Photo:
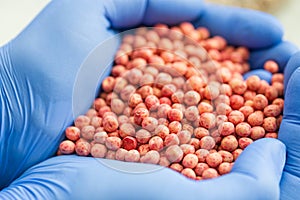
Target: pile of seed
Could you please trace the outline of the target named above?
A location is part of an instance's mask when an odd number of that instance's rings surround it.
[[[230,172],[235,160],[249,144],[258,139],[265,137],[277,138],[278,129],[282,119],[283,103],[283,74],[278,72],[278,64],[270,59],[264,65],[265,70],[272,74],[271,85],[257,76],[251,76],[244,81],[243,74],[250,69],[248,61],[249,53],[245,47],[237,47],[229,46],[224,38],[217,36],[211,37],[209,32],[205,27],[194,28],[192,24],[186,22],[170,28],[162,24],[157,25],[152,29],[143,27],[136,30],[134,34],[124,36],[123,41],[115,57],[115,62],[110,75],[103,80],[101,93],[87,113],[76,118],[73,126],[68,127],[65,132],[66,138],[59,146],[58,155],[75,153],[81,156],[91,156],[99,158],[115,159],[122,161],[158,164],[175,170],[190,178],[198,180],[217,177]]]

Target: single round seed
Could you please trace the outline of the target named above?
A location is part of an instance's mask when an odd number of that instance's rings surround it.
[[[125,149],[121,148],[119,148],[116,152],[115,156],[116,160],[124,161],[125,159],[125,155],[129,152]]]
[[[167,158],[171,163],[176,162],[180,162],[182,160],[183,156],[183,152],[181,148],[177,145],[173,145],[169,146],[166,150],[165,155]]]
[[[222,156],[223,163],[224,162],[228,162],[229,163],[233,162],[233,156],[231,152],[223,150],[221,150],[217,152]]]
[[[225,162],[224,162],[220,164],[218,168],[218,171],[220,175],[223,175],[229,173],[231,171],[232,167],[231,163]]]
[[[191,121],[195,121],[199,116],[198,108],[195,106],[191,106],[187,108],[186,109],[184,113],[184,114],[187,120]]]
[[[68,127],[65,131],[65,134],[67,138],[68,139],[72,141],[77,141],[80,137],[80,129],[74,126],[72,126]]]
[[[241,137],[240,139],[239,137],[238,144],[239,142],[239,146],[241,149],[245,149],[248,145],[252,143],[254,141],[250,138],[246,137]]]
[[[80,129],[85,126],[89,125],[90,123],[90,118],[86,116],[82,115],[81,115],[77,117],[74,122],[75,126]]]
[[[169,118],[170,122],[175,121],[181,121],[183,118],[183,112],[180,110],[176,109],[173,109],[169,110],[169,111],[167,115],[168,115],[168,120]]]
[[[95,130],[94,126],[93,126],[87,125],[89,126],[84,126],[81,130],[81,137],[87,140],[92,140],[94,138]]]
[[[121,125],[119,129],[119,133],[122,138],[126,137],[127,136],[135,136],[135,130],[134,126],[130,123],[125,123]]]
[[[265,62],[264,65],[264,69],[272,73],[277,73],[279,71],[279,67],[277,63],[276,62],[272,60],[269,60]]]
[[[244,107],[244,98],[240,95],[235,94],[231,96],[230,99],[230,106],[233,108],[231,109],[237,110],[241,108],[243,105]]]
[[[134,149],[130,150],[125,154],[124,160],[128,162],[138,162],[140,159],[140,155],[138,151]]]
[[[216,144],[214,138],[210,136],[205,136],[203,137],[202,137],[200,141],[200,145],[201,149],[205,149],[210,150],[214,148]]]
[[[91,148],[91,155],[96,158],[103,158],[105,157],[107,152],[107,147],[106,149],[105,145],[101,144],[94,144]]]
[[[154,117],[147,117],[145,118],[144,118],[141,125],[142,125],[142,128],[148,130],[150,132],[154,131],[158,124],[157,118],[156,120]]]
[[[245,137],[249,136],[251,133],[251,127],[248,123],[244,122],[240,122],[242,123],[237,124],[235,130],[235,132],[238,136]]]
[[[177,135],[173,133],[172,133],[168,135],[167,135],[164,140],[164,146],[169,147],[167,146],[175,145],[179,145],[180,143],[179,139]]]
[[[232,153],[234,160],[235,162],[239,156],[243,151],[242,149],[237,149],[232,152]]]
[[[205,149],[198,149],[195,153],[195,154],[198,158],[198,161],[201,162],[205,162],[206,158],[209,153],[209,151]]]
[[[116,150],[120,148],[122,144],[122,140],[118,137],[111,136],[113,137],[108,137],[105,142],[106,147],[111,150]]]
[[[209,129],[210,129],[214,127],[215,127],[216,123],[216,119],[214,114],[212,113],[202,113],[200,116],[200,120],[199,124],[203,127]]]
[[[155,129],[154,133],[158,136],[164,140],[166,136],[168,136],[170,132],[169,131],[168,127],[164,125],[158,125]]]
[[[170,168],[178,172],[181,172],[183,170],[183,166],[181,164],[177,163],[174,163],[170,165]]]
[[[230,112],[228,116],[228,121],[233,123],[235,125],[244,121],[244,117],[243,113],[237,110],[234,110]]]
[[[193,106],[198,104],[201,98],[199,93],[195,91],[189,91],[185,93],[184,96],[184,103],[188,106]]]
[[[255,96],[253,100],[253,107],[258,110],[261,110],[265,108],[268,104],[268,99],[264,96],[265,95],[259,94]]]
[[[216,167],[220,165],[222,163],[223,159],[221,155],[219,153],[215,152],[216,153],[211,153],[207,155],[206,159],[206,163],[211,167]]]
[[[143,163],[156,164],[158,164],[160,160],[160,153],[159,155],[158,151],[154,150],[152,150],[148,151],[144,156],[142,156],[140,161]]]
[[[229,122],[224,122],[222,123],[218,126],[218,130],[220,134],[220,135],[225,136],[233,134],[235,132],[235,128],[233,123]]]
[[[149,141],[149,147],[152,151],[153,150],[159,151],[163,149],[163,143],[164,145],[163,139],[158,136],[153,136]]]
[[[106,132],[102,131],[100,132],[96,132],[94,135],[93,139],[94,139],[93,141],[97,143],[104,144],[105,144],[105,142],[108,136]]]
[[[263,120],[263,124],[262,125],[264,129],[268,132],[274,132],[276,131],[278,127],[277,128],[276,118],[274,117],[268,117]]]
[[[178,121],[171,121],[173,122],[169,123],[168,127],[171,134],[172,133],[177,133],[182,130],[182,124]]]
[[[130,151],[128,150],[136,149],[137,147],[137,141],[134,137],[130,136],[125,136],[127,137],[123,138],[122,143],[122,147],[127,150]]]
[[[222,149],[230,152],[234,151],[238,146],[238,142],[235,136],[231,135],[224,137],[221,142],[221,145]]]
[[[75,147],[75,146],[74,142],[73,142],[69,140],[64,140],[66,141],[61,142],[59,146],[59,149],[60,153],[65,154],[70,154],[74,153]]]
[[[212,168],[207,168],[209,169],[205,169],[202,174],[202,178],[205,179],[209,179],[218,177],[219,175],[216,169]]]
[[[78,155],[83,156],[88,156],[90,153],[91,147],[90,143],[84,140],[79,139],[76,143],[75,146],[75,150]]]

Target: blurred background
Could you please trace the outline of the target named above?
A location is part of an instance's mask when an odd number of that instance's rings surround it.
[[[246,7],[263,11],[268,12],[275,16],[282,24],[285,30],[285,38],[300,47],[300,27],[297,22],[300,18],[300,14],[299,10],[300,6],[300,0],[207,0],[205,1],[216,3]],[[50,0],[0,0],[0,46],[6,43],[17,35],[41,10]]]

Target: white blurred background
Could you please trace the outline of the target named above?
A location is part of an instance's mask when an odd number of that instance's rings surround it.
[[[16,36],[43,8],[50,0],[0,0],[0,46],[1,46]],[[276,7],[276,9],[271,12],[282,24],[285,30],[285,39],[286,39],[294,43],[300,48],[300,27],[297,22],[298,22],[300,18],[300,14],[299,10],[300,6],[300,0],[282,0],[282,3]],[[219,2],[222,0],[212,0],[215,2]],[[250,0],[243,1],[248,3],[252,1]],[[232,0],[226,2],[234,2]],[[237,2],[242,2],[239,0],[237,0]],[[270,2],[272,0],[265,0]]]

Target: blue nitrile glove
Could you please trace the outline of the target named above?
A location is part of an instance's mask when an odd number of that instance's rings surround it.
[[[277,140],[273,139],[262,139],[250,145],[240,156],[235,163],[231,173],[218,178],[205,181],[195,181],[187,178],[179,173],[167,168],[163,168],[157,165],[150,165],[138,163],[131,163],[112,160],[97,159],[88,157],[79,157],[74,155],[68,156],[62,156],[51,158],[31,168],[0,193],[0,199],[10,200],[37,199],[63,199],[82,200],[86,199],[131,200],[143,199],[147,200],[176,199],[180,200],[185,199],[226,199],[230,200],[235,199],[252,200],[256,199],[269,200],[279,199],[279,184],[285,160],[285,148],[283,144]]]
[[[232,44],[245,45],[253,49],[252,63],[254,68],[261,67],[262,61],[270,58],[279,59],[282,67],[295,50],[294,46],[281,40],[282,30],[278,22],[271,17],[257,12],[238,9],[219,7],[206,7],[199,1],[142,1],[138,0],[124,1],[120,0],[98,1],[66,1],[52,1],[42,13],[13,41],[1,49],[1,83],[0,87],[1,95],[0,164],[0,188],[7,187],[0,194],[5,198],[16,198],[23,195],[42,196],[46,198],[71,198],[73,193],[78,197],[84,194],[87,200],[101,194],[100,188],[93,188],[104,184],[113,189],[103,192],[103,198],[110,199],[109,194],[113,194],[118,181],[124,181],[123,186],[128,191],[132,191],[132,186],[137,185],[142,189],[128,195],[140,195],[150,192],[151,176],[158,188],[164,188],[165,179],[175,183],[182,182],[181,187],[188,189],[192,183],[198,188],[198,183],[188,181],[180,175],[168,175],[173,172],[167,169],[147,177],[128,174],[120,174],[113,170],[102,166],[92,158],[81,158],[76,156],[53,158],[40,165],[28,171],[20,178],[10,185],[9,184],[31,166],[48,158],[54,154],[61,139],[64,129],[73,122],[72,105],[73,89],[80,65],[91,50],[98,44],[116,33],[118,29],[126,29],[134,27],[140,24],[151,25],[160,22],[172,25],[184,21],[191,21],[195,20],[195,24],[206,25],[213,33],[222,35]],[[215,184],[220,191],[216,193],[211,189],[213,195],[229,194],[217,184],[227,185],[233,184],[240,185],[245,184],[245,190],[232,190],[232,194],[244,199],[255,195],[259,198],[269,197],[271,200],[279,194],[278,185],[284,158],[276,156],[284,153],[284,146],[275,140],[266,140],[249,150],[249,155],[256,154],[258,158],[236,165],[235,169],[238,174],[232,174],[235,178],[223,178],[201,183],[202,187],[211,188],[210,184]],[[78,109],[75,113],[83,113],[91,105],[95,92],[95,78],[105,69],[104,65],[98,65],[99,72],[91,71],[85,71],[86,82],[81,90],[82,100]],[[117,47],[117,41],[113,45],[104,47],[101,58],[105,64],[111,60]],[[265,146],[263,154],[258,154],[260,146]],[[252,167],[252,171],[248,172],[246,164]],[[256,167],[256,163],[266,166],[266,170],[261,166]],[[90,172],[85,173],[81,172],[82,167]],[[193,198],[196,193],[187,193]],[[238,179],[242,179],[236,183],[230,182]],[[172,197],[178,197],[175,191]],[[168,191],[166,187],[166,193],[179,190]],[[140,163],[131,165],[142,166]],[[94,173],[99,173],[99,178]]]
[[[284,114],[279,133],[279,139],[286,145],[287,151],[287,156],[286,163],[282,177],[280,185],[281,191],[281,200],[290,200],[299,199],[300,193],[300,132],[300,97],[299,99],[300,91],[300,52],[298,52],[292,56],[292,57],[289,61],[285,70],[285,86],[286,90],[285,95]]]

